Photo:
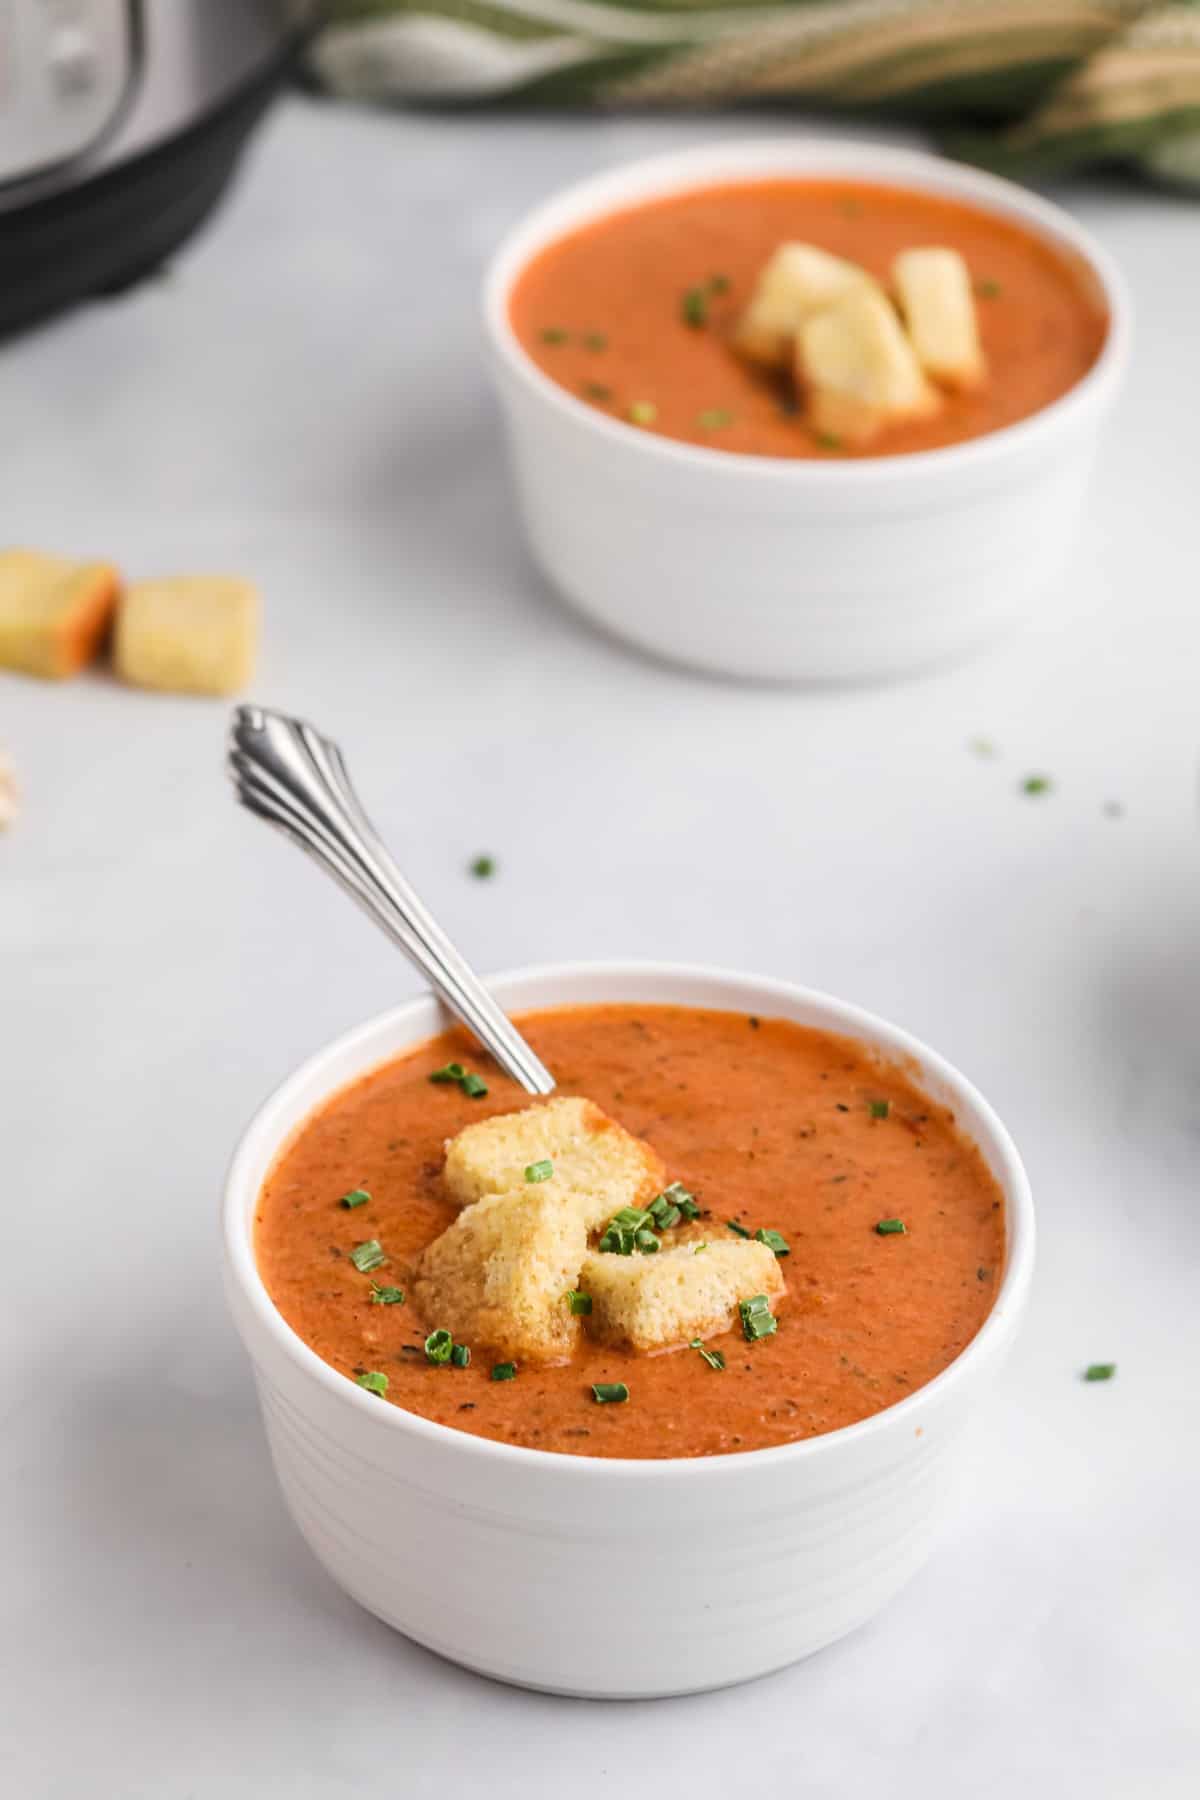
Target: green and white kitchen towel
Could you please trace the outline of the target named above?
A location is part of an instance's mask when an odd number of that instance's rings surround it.
[[[316,78],[335,92],[372,101],[649,105],[794,100],[817,106],[933,122],[950,149],[1008,173],[1038,175],[1099,162],[1134,164],[1162,179],[1200,188],[1200,0],[335,0],[332,21],[313,48]]]

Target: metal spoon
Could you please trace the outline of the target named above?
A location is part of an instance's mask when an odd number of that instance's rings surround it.
[[[234,710],[227,762],[241,804],[275,826],[312,856],[407,954],[456,1017],[474,1034],[505,1072],[531,1094],[550,1094],[556,1082],[403,878],[356,797],[339,748],[302,721],[252,705]]]

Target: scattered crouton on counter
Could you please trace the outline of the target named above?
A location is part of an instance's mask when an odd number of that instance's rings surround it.
[[[863,267],[811,244],[797,242],[781,244],[762,270],[749,303],[735,329],[734,345],[747,359],[782,371],[790,368],[796,336],[805,319],[851,292],[864,289],[878,291],[878,285]]]
[[[592,1308],[585,1321],[589,1336],[606,1344],[645,1353],[672,1348],[728,1330],[734,1324],[739,1303],[760,1294],[776,1300],[786,1289],[776,1254],[763,1243],[742,1241],[681,1244],[646,1257],[588,1253],[579,1274],[579,1289],[591,1298]]]
[[[574,1287],[587,1250],[587,1229],[578,1199],[557,1178],[486,1196],[464,1209],[452,1225],[425,1249],[417,1265],[412,1294],[421,1313],[430,1324],[447,1329],[460,1341],[489,1346],[519,1361],[544,1364],[568,1360],[579,1343],[580,1321],[568,1307],[566,1296]]]
[[[666,1169],[650,1146],[630,1134],[590,1101],[575,1098],[558,1098],[466,1127],[446,1145],[445,1182],[452,1197],[464,1206],[487,1195],[520,1188],[528,1165],[549,1158],[558,1182],[576,1196],[586,1231],[598,1230],[623,1206],[643,1205],[665,1186]]]
[[[0,831],[7,829],[15,822],[19,812],[17,783],[14,768],[9,758],[0,751]]]
[[[925,379],[912,346],[892,306],[883,294],[859,289],[812,316],[801,326],[797,343],[796,377],[806,393],[808,415],[815,432],[855,444],[867,443],[887,426],[930,415],[939,405],[938,397]]]
[[[942,247],[908,249],[896,257],[892,267],[893,284],[917,360],[932,380],[950,389],[964,391],[980,384],[987,371],[980,342],[970,276],[961,253]]]
[[[117,570],[108,563],[74,561],[36,551],[13,549],[0,552],[0,665],[48,679],[62,679],[75,675],[95,658],[105,638],[117,602],[120,580]]]
[[[200,694],[227,694],[244,686],[252,675],[257,638],[259,606],[257,592],[250,583],[230,577],[190,576],[133,583],[123,595],[117,615],[114,648],[115,671],[127,682],[152,689]]]

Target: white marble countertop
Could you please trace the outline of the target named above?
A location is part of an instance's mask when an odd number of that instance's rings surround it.
[[[830,989],[895,1018],[946,1051],[994,1100],[1022,1145],[1040,1207],[1041,1261],[1028,1327],[972,1443],[967,1484],[940,1555],[881,1619],[831,1651],[756,1686],[692,1700],[612,1707],[511,1692],[442,1664],[364,1615],[320,1573],[284,1515],[219,1285],[215,1203],[233,1138],[262,1094],[322,1039],[417,987],[407,965],[294,852],[235,811],[220,772],[225,705],[146,696],[97,677],[59,689],[0,675],[0,741],[20,765],[25,812],[0,847],[3,1254],[3,1791],[17,1800],[225,1800],[399,1794],[408,1799],[754,1793],[1170,1800],[1197,1792],[1200,1259],[1200,628],[1195,397],[1200,385],[1200,211],[1172,197],[1111,183],[1063,194],[1126,268],[1140,318],[1136,355],[1061,602],[1032,633],[963,670],[888,690],[810,695],[723,685],[651,665],[578,624],[538,585],[519,540],[475,338],[475,287],[486,251],[521,209],[568,176],[737,123],[384,118],[296,99],[273,116],[226,208],[163,279],[0,349],[3,539],[118,557],[132,574],[229,567],[259,580],[270,619],[256,697],[310,715],[343,741],[365,797],[418,887],[479,966],[632,953],[740,965]],[[481,849],[499,857],[498,879],[471,882],[463,865]],[[1082,1384],[1090,1360],[1116,1360],[1115,1383]],[[1043,800],[1018,792],[1029,771],[1054,777]]]

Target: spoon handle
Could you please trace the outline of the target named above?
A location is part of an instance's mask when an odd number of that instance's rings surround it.
[[[236,708],[230,733],[229,766],[239,800],[250,811],[271,823],[311,855],[406,953],[457,1018],[475,1035],[504,1071],[531,1094],[549,1094],[555,1081],[471,968],[459,954],[401,874],[354,793],[339,747],[302,721],[254,705]]]

